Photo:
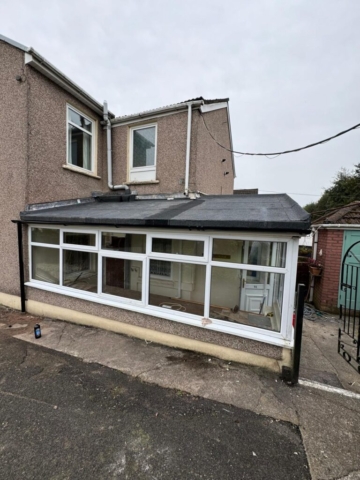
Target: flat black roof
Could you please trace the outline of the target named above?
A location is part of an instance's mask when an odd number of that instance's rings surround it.
[[[160,200],[149,199],[143,200],[107,202],[94,201],[89,203],[78,204],[21,212],[20,216],[21,220],[27,223],[44,223],[74,225],[100,225],[146,227],[237,230],[286,231],[306,232],[310,226],[310,215],[301,208],[295,201],[285,194],[266,195],[230,195],[206,196],[193,200],[188,199]]]

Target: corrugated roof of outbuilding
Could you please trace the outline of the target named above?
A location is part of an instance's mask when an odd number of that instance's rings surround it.
[[[313,222],[314,225],[327,224],[355,224],[360,225],[360,201],[355,201],[349,204],[332,210],[325,215],[324,215]]]

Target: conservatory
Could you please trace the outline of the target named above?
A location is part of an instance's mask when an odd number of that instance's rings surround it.
[[[213,331],[212,342],[216,342],[216,332],[221,333],[220,342],[224,342],[224,334],[288,349],[292,344],[292,322],[299,237],[307,231],[309,226],[309,215],[286,195],[248,195],[243,198],[236,196],[214,196],[194,200],[182,199],[168,200],[98,201],[53,208],[21,212],[21,222],[27,226],[29,267],[26,285],[28,298],[34,290],[43,290],[42,301],[51,303],[55,293],[58,305],[69,305],[67,301],[61,302],[60,298],[69,297],[83,301],[72,308],[84,310],[85,303],[108,309],[128,312],[125,321],[162,331],[161,320],[184,324],[182,334],[190,338],[202,338],[197,334],[193,337],[192,332],[200,330]],[[104,317],[123,320],[118,314]],[[156,323],[150,321],[151,316],[158,319]],[[46,292],[52,295],[47,300]]]

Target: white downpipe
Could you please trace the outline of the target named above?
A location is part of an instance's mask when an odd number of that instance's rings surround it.
[[[314,246],[312,254],[312,257],[315,261],[317,257],[318,241],[318,229],[313,229],[314,235]]]
[[[313,248],[312,257],[315,261],[317,257],[318,243],[318,228],[314,228],[313,231],[314,235]],[[310,288],[309,301],[311,302],[313,301],[314,287],[314,277],[311,277],[311,283]]]
[[[113,185],[112,170],[112,151],[111,144],[112,146],[111,139],[111,123],[109,117],[108,110],[108,106],[106,101],[104,101],[103,110],[103,116],[106,127],[107,149],[107,160],[108,182],[108,186],[110,190],[129,190],[129,187],[126,185]]]
[[[190,157],[191,137],[191,133],[192,111],[192,103],[188,103],[188,115],[187,134],[186,155],[185,176],[185,187],[184,194],[187,195],[189,194],[189,179]]]

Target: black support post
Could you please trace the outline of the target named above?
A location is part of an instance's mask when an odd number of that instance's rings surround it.
[[[21,222],[17,222],[18,244],[19,267],[20,288],[21,298],[21,312],[25,312],[26,311],[25,302],[25,293],[24,272],[23,249],[22,223]]]
[[[291,380],[291,384],[296,385],[299,379],[299,375],[301,352],[302,337],[303,327],[303,320],[304,306],[306,290],[305,285],[301,284],[298,285],[297,296],[296,319],[295,324],[294,339],[293,360]]]

